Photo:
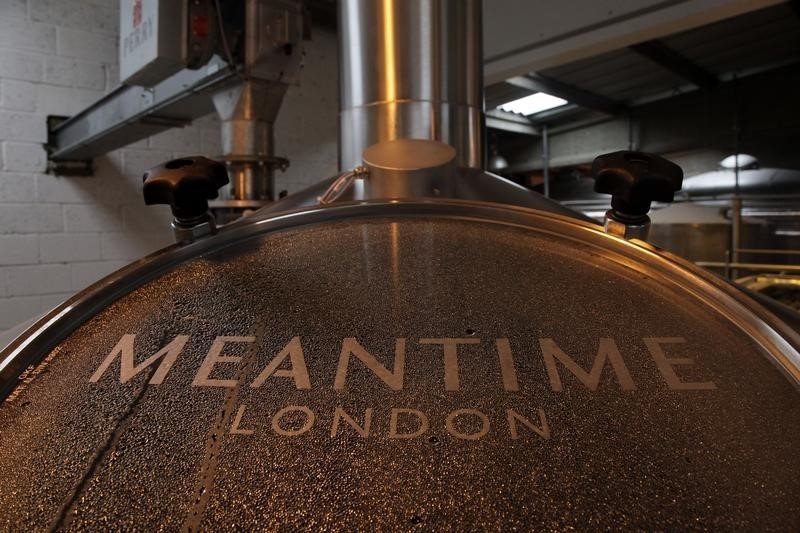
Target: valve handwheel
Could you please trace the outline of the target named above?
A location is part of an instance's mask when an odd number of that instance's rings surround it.
[[[191,219],[205,214],[208,209],[208,200],[217,198],[221,187],[230,182],[224,164],[200,156],[172,160],[148,170],[143,177],[143,194],[146,205],[169,204],[176,219]]]
[[[178,242],[192,241],[196,238],[217,231],[213,216],[209,211],[208,200],[219,197],[219,189],[229,183],[227,171],[223,164],[201,156],[195,156],[172,160],[148,170],[143,176],[143,194],[146,205],[166,204],[170,206],[174,219],[172,225]]]
[[[619,151],[599,156],[593,161],[592,174],[595,179],[594,191],[612,195],[611,209],[606,215],[605,231],[627,238],[646,238],[650,222],[648,215],[652,201],[665,202],[673,202],[675,193],[682,187],[683,171],[678,165],[662,157],[653,154],[631,151]]]

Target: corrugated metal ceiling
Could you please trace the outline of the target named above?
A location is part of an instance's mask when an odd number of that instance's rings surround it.
[[[741,76],[794,62],[800,62],[800,13],[789,2],[746,14],[660,39],[661,43],[708,72],[718,77],[729,76],[734,73]],[[658,95],[676,93],[691,87],[691,82],[629,48],[625,48],[608,53],[541,71],[541,75],[613,100],[629,104]],[[487,103],[493,103],[503,99],[524,96],[525,91],[502,84],[487,88]]]

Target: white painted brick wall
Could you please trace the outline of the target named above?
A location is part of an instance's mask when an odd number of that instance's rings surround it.
[[[99,231],[100,228],[110,231],[120,231],[123,229],[122,220],[122,211],[114,209],[105,209],[101,206],[84,204],[69,204],[63,206],[64,212],[64,224],[65,232],[88,232]]]
[[[46,124],[41,123],[40,117],[34,114],[14,111],[0,111],[0,138],[7,139],[13,139],[16,141],[28,141],[42,143],[46,141],[47,137],[47,131]]]
[[[65,177],[46,174],[46,115],[73,115],[99,99],[118,84],[117,48],[118,12],[117,0],[0,0],[0,332],[49,310],[75,293],[128,263],[171,243],[170,218],[168,207],[145,207],[141,199],[141,175],[145,169],[177,156],[199,153],[213,156],[220,153],[219,122],[213,115],[198,119],[190,128],[174,129],[95,159],[95,177]],[[276,125],[276,154],[291,158],[291,169],[277,176],[279,190],[297,191],[336,172],[337,104],[338,71],[335,36],[315,30],[312,41],[306,44],[306,60],[299,84],[289,89]]]
[[[45,263],[64,263],[99,260],[101,258],[99,233],[64,233],[62,234],[48,234],[40,236],[40,262]]]
[[[127,207],[141,204],[140,177],[145,167],[135,168],[136,164],[152,165],[186,152],[185,147],[199,151],[206,128],[189,127],[174,136],[169,148],[150,151],[148,139],[136,143],[135,153],[125,157],[126,148],[96,160],[97,176],[87,178],[46,175],[46,154],[42,145],[46,140],[46,115],[72,115],[99,99],[117,84],[117,48],[118,16],[116,0],[0,0],[0,332],[51,308],[70,295],[146,253],[170,243],[169,216],[162,210],[132,209],[128,214],[131,230],[126,229],[122,211]],[[104,234],[129,241],[105,247],[112,260],[103,257]],[[138,230],[137,216],[148,219],[147,232]]]
[[[27,21],[27,0],[5,0],[0,3],[0,20],[10,22]]]
[[[45,62],[44,71],[44,81],[51,84],[86,88],[100,90],[105,89],[106,77],[105,69],[102,64],[86,62],[70,58],[56,57],[48,57]]]
[[[41,81],[43,76],[43,67],[44,61],[42,55],[9,49],[0,49],[0,72],[4,78],[21,80],[36,81]]]
[[[0,266],[23,265],[37,264],[39,261],[39,235],[0,235]],[[2,284],[4,288],[6,284]]]
[[[53,26],[17,21],[2,17],[0,21],[0,47],[21,50],[40,51],[38,52],[53,53],[56,51],[56,30]]]
[[[288,90],[275,125],[276,154],[290,159],[290,167],[283,173],[276,171],[276,187],[278,191],[285,190],[292,194],[336,173],[338,168],[338,67],[337,40],[334,34],[313,29],[311,41],[305,43],[305,56],[304,67],[300,74],[299,83]]]
[[[71,264],[72,280],[72,289],[77,291],[86,287],[105,276],[121,268],[127,264],[127,261],[92,261],[90,262],[78,262]]]
[[[76,58],[103,63],[117,63],[117,50],[118,46],[117,35],[106,35],[83,31],[58,28],[57,35],[57,51],[61,56]]]
[[[0,234],[29,234],[63,232],[63,220],[61,204],[33,204],[15,203],[0,205]]]
[[[49,265],[31,265],[10,267],[6,268],[7,286],[7,291],[10,296],[38,295],[69,291],[72,287],[72,280],[70,266],[65,264],[53,264]]]
[[[31,112],[36,109],[37,93],[37,85],[33,83],[8,79],[0,82],[0,108],[9,110]]]
[[[0,308],[0,324],[4,325],[8,329],[41,313],[42,311],[42,297],[38,296],[27,296],[25,297],[7,297],[3,298]]]
[[[24,173],[0,172],[0,202],[4,203],[13,202],[34,202],[36,196],[35,181],[34,177]]]
[[[3,169],[9,171],[24,171],[33,172],[45,170],[47,160],[45,150],[42,143],[28,142],[4,141],[2,147]],[[14,136],[14,129],[12,128],[10,134]]]

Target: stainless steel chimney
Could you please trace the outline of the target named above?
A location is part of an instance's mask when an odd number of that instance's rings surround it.
[[[456,151],[456,165],[460,167],[483,168],[483,146],[482,37],[480,0],[341,0],[340,8],[340,169],[347,170],[362,164],[362,152],[369,146],[383,141],[406,138],[435,140],[451,145]]]

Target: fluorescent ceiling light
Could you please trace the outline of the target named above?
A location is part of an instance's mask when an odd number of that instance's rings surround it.
[[[527,116],[543,111],[561,106],[567,104],[567,100],[545,93],[539,92],[498,106],[498,109]]]

